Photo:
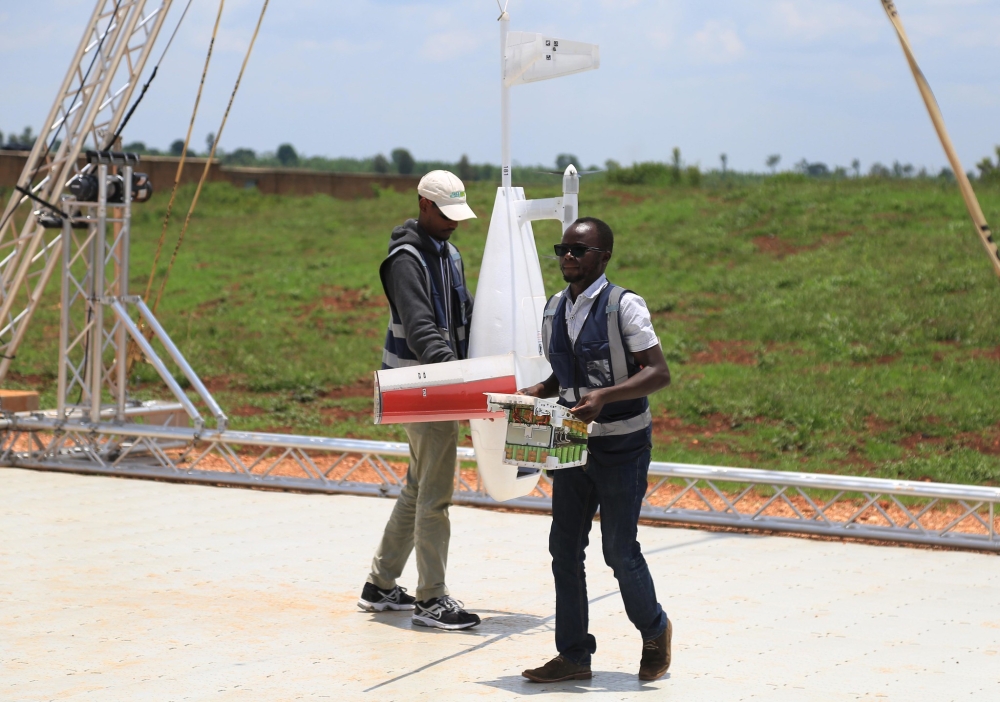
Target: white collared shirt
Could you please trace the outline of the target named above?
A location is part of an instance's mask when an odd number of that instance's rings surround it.
[[[619,323],[628,350],[633,353],[646,350],[660,344],[654,331],[649,311],[643,298],[634,293],[626,292],[621,298],[619,305]],[[574,303],[567,300],[566,311],[567,330],[571,341],[574,345],[596,299],[609,281],[603,273],[597,280],[578,296]],[[568,287],[555,296],[568,295]]]

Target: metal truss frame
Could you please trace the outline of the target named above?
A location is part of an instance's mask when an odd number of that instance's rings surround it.
[[[137,424],[94,423],[71,416],[62,421],[53,413],[12,415],[0,420],[0,465],[57,471],[299,491],[397,497],[403,486],[409,449],[405,443],[300,436]],[[642,518],[663,522],[945,546],[1000,552],[1000,488],[654,462],[650,468],[650,485],[641,510]],[[532,495],[498,504],[485,493],[474,468],[461,465],[475,460],[472,448],[459,448],[454,503],[551,511],[551,482],[545,476]],[[162,417],[183,408],[174,405],[131,408],[128,419],[141,421],[154,410]]]
[[[65,78],[18,181],[18,185],[50,203],[57,200],[70,179],[90,166],[78,165],[79,154],[85,149],[102,150],[112,147],[106,142],[115,134],[173,0],[98,0]],[[35,203],[16,190],[11,196],[0,218],[0,380],[4,379],[49,280],[60,259],[61,235],[59,230],[44,230],[29,213]],[[20,211],[27,212],[19,227],[16,214]]]
[[[58,365],[57,418],[63,421],[72,415],[87,412],[92,423],[106,421],[107,399],[112,401],[114,422],[126,422],[127,410],[137,404],[128,397],[127,382],[130,341],[155,369],[198,431],[205,427],[205,419],[153,346],[152,340],[158,341],[215,419],[216,428],[224,432],[229,419],[140,296],[129,295],[132,188],[134,155],[93,153],[97,172],[97,202],[79,202],[66,195],[60,200],[64,210],[77,214],[63,217],[61,312]],[[109,163],[121,166],[122,203],[108,207]],[[131,317],[130,308],[135,308],[148,330],[148,336]],[[78,391],[78,399],[74,402],[70,397]]]

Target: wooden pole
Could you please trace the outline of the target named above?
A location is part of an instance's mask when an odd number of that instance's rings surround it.
[[[942,114],[931,89],[916,61],[913,51],[893,0],[881,0],[884,9],[896,32],[917,86],[953,171],[965,204],[976,228],[977,234],[987,253],[996,275],[1000,278],[1000,254],[991,232],[970,182],[959,160],[945,126]]]

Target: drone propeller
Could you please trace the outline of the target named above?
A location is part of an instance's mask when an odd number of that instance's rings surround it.
[[[605,172],[605,169],[594,169],[596,170],[582,171],[577,171],[575,175],[581,176],[585,176]],[[537,170],[533,172],[544,174],[548,174],[561,176],[564,175],[564,171],[553,171]]]

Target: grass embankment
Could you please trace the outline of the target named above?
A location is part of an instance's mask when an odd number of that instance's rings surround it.
[[[618,234],[609,277],[646,297],[673,373],[673,386],[653,397],[657,459],[781,469],[860,474],[1000,485],[1000,326],[996,321],[1000,291],[953,186],[926,180],[810,180],[779,176],[754,183],[696,189],[610,186],[597,181],[584,182],[581,210],[607,220]],[[233,417],[234,427],[378,438],[403,438],[399,428],[371,426],[370,372],[378,365],[387,311],[376,273],[392,227],[415,212],[415,197],[388,192],[368,201],[271,197],[212,184],[203,195],[159,314],[163,323]],[[57,313],[54,285],[19,355],[12,383],[40,387],[53,403]],[[144,288],[167,198],[161,193],[151,203],[136,207],[133,290]],[[473,184],[468,197],[481,218],[462,227],[453,239],[465,255],[471,280],[476,280],[494,195],[493,186]],[[152,370],[144,366],[133,380],[138,397],[160,392]],[[536,226],[539,249],[545,252],[560,237],[556,222]],[[979,190],[988,218],[1000,212],[1000,188]],[[555,261],[542,260],[548,291],[561,285]],[[530,197],[555,196],[557,187],[528,188]],[[192,191],[185,190],[178,204],[178,223]]]

